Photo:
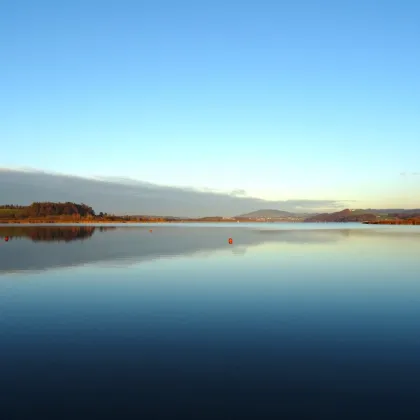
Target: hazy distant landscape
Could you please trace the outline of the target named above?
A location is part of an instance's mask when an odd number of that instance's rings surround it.
[[[100,211],[96,211],[89,205],[83,203],[79,204],[67,201],[62,203],[58,202],[35,202],[29,205],[0,204],[0,223],[102,223],[113,222],[131,223],[170,222],[276,222],[336,223],[357,222],[376,224],[401,224],[420,225],[420,209],[411,210],[395,209],[374,210],[370,209],[366,210],[361,209],[355,210],[346,209],[341,211],[331,213],[313,214],[293,213],[280,210],[264,209],[236,216],[210,216],[198,218],[185,218],[170,216],[161,216],[150,214],[133,215],[123,214],[116,214]]]

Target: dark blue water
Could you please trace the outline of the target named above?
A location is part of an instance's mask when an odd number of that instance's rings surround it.
[[[404,227],[347,225],[305,226],[295,224],[267,226],[169,226],[100,228],[0,228],[0,237],[9,236],[9,242],[0,242],[0,418],[73,418],[217,419],[312,418],[322,419],[363,418],[420,418],[420,227]]]

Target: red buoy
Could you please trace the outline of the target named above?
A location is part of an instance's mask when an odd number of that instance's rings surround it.
[[[228,241],[230,245],[231,244],[233,243],[233,239],[231,238],[230,237]]]
[[[152,229],[150,229],[150,232],[152,232]]]
[[[9,241],[9,237],[7,236],[3,239],[7,242]]]

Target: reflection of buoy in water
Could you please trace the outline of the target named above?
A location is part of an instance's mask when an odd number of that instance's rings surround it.
[[[233,239],[231,238],[230,237],[228,241],[230,245],[231,244],[233,243]]]
[[[7,242],[9,241],[9,237],[7,236],[3,239]]]

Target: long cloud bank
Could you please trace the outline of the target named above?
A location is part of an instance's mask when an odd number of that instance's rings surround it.
[[[48,173],[34,170],[13,170],[5,168],[0,170],[0,204],[15,204],[26,205],[36,201],[47,201],[62,202],[67,201],[87,203],[97,211],[119,214],[135,214],[186,217],[225,216],[233,216],[261,209],[275,209],[299,213],[308,213],[328,211],[335,211],[346,206],[345,201],[335,200],[307,200],[303,199],[279,201],[270,201],[246,196],[244,191],[234,191],[230,194],[226,194],[207,191],[200,191],[189,188],[162,186],[138,181],[119,179],[95,179],[66,175]]]

